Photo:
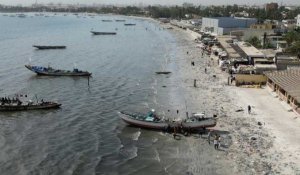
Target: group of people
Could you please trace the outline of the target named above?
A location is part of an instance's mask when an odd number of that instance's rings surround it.
[[[1,105],[10,104],[16,104],[20,105],[23,103],[18,99],[20,98],[12,98],[12,99],[8,97],[4,97],[0,98]]]

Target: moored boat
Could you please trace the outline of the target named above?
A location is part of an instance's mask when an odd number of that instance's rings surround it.
[[[214,118],[205,118],[204,116],[198,117],[199,116],[194,116],[185,120],[179,121],[172,121],[157,117],[154,112],[155,111],[150,111],[147,115],[142,114],[138,114],[123,112],[119,112],[119,114],[122,120],[131,125],[136,126],[142,128],[150,129],[163,130],[168,130],[176,128],[180,128],[183,130],[196,131],[203,128],[212,127],[216,126],[216,119]]]
[[[128,26],[135,26],[137,24],[133,23],[126,23],[123,25]]]
[[[51,67],[50,66],[48,67],[37,66],[25,65],[25,67],[33,72],[34,72],[38,75],[53,76],[91,76],[92,73],[91,73],[87,71],[82,71],[76,68],[73,69],[73,71],[68,70],[64,70],[54,69]]]
[[[112,20],[102,20],[102,22],[112,22]]]
[[[2,97],[0,99],[0,111],[17,111],[32,110],[47,109],[58,108],[62,105],[59,103],[53,102],[47,101],[49,102],[46,102],[42,100],[39,102],[37,102],[35,103],[30,100],[28,101],[22,101],[19,99],[23,97],[21,96],[16,96],[16,98]],[[27,97],[27,95],[24,96]]]
[[[125,22],[127,20],[117,19],[114,21],[119,22]]]
[[[115,35],[118,33],[114,32],[102,32],[90,31],[92,34],[97,35]]]
[[[50,49],[64,49],[67,47],[65,46],[47,46],[37,45],[33,45],[33,47],[34,47],[41,50]]]

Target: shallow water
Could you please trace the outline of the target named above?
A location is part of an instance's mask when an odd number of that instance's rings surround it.
[[[17,94],[29,94],[32,99],[54,100],[62,103],[61,109],[44,111],[33,111],[0,113],[0,174],[142,174],[168,174],[168,171],[160,160],[160,156],[168,157],[173,160],[169,153],[172,149],[161,149],[170,137],[161,133],[129,127],[117,117],[117,111],[122,110],[146,111],[153,107],[163,112],[167,108],[163,106],[168,100],[168,91],[160,86],[164,79],[158,76],[153,72],[165,69],[168,59],[177,54],[175,38],[165,30],[160,29],[157,24],[145,20],[116,16],[77,17],[73,15],[65,16],[59,15],[52,17],[45,17],[28,14],[27,18],[8,17],[0,15],[0,96],[5,96]],[[83,77],[38,77],[23,66],[28,63],[41,66],[50,66],[61,69],[73,69],[74,65],[80,69],[92,72],[92,78],[88,87],[88,79]],[[66,45],[68,49],[60,50],[36,50],[31,46],[35,45]],[[92,29],[98,31],[117,31],[117,36],[93,36],[88,32]],[[101,19],[123,19],[138,24],[135,26],[124,26],[122,22],[102,22]],[[173,167],[174,173],[183,174]]]

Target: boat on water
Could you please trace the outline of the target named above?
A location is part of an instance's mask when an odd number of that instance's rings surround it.
[[[112,20],[102,20],[102,22],[112,22]]]
[[[33,47],[34,47],[41,50],[50,49],[64,49],[67,47],[65,46],[47,46],[37,45],[33,45]]]
[[[114,21],[119,22],[125,22],[127,20],[117,19]]]
[[[114,32],[103,32],[89,31],[94,35],[115,35],[118,33]]]
[[[52,102],[48,101],[46,102],[42,100],[39,102],[35,103],[30,100],[28,101],[22,102],[18,97],[10,99],[11,98],[2,98],[4,97],[0,98],[0,110],[1,112],[8,111],[19,111],[30,110],[49,109],[58,108],[62,105],[60,103]]]
[[[119,112],[119,114],[122,120],[131,125],[136,126],[142,128],[160,130],[167,130],[176,128],[180,128],[184,130],[195,131],[205,128],[209,127],[213,127],[216,126],[216,119],[214,118],[205,118],[204,116],[198,117],[200,116],[193,116],[187,119],[180,121],[174,121],[166,120],[155,115],[155,111],[153,110],[145,114],[130,113],[124,112]]]
[[[75,67],[72,71],[68,70],[63,70],[55,69],[49,66],[47,67],[37,66],[25,65],[25,67],[33,72],[34,72],[38,75],[51,76],[90,76],[93,74],[87,71],[82,71],[76,68]]]
[[[135,26],[137,24],[133,23],[124,23],[125,26]]]
[[[170,74],[172,72],[168,71],[158,71],[154,73],[158,74]]]

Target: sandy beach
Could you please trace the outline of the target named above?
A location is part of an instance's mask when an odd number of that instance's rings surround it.
[[[189,137],[185,137],[178,142],[184,142],[185,149],[178,150],[176,157],[181,157],[190,174],[296,174],[300,174],[300,122],[299,115],[293,112],[289,112],[286,107],[278,98],[274,97],[266,87],[259,89],[249,89],[232,86],[227,85],[227,74],[219,69],[216,61],[206,55],[202,56],[201,50],[194,41],[196,33],[175,27],[170,32],[175,36],[177,43],[178,55],[168,60],[168,65],[176,64],[176,68],[168,80],[173,83],[168,86],[170,94],[170,106],[175,106],[174,110],[178,109],[182,118],[186,117],[186,111],[190,114],[194,112],[205,112],[209,117],[216,113],[218,120],[218,125],[213,130],[213,134],[221,135],[221,146],[220,150],[214,150],[213,144],[208,144],[206,134],[202,137],[195,135]],[[249,115],[246,106],[251,105],[252,110]],[[196,80],[197,87],[194,87],[194,80]],[[162,24],[162,28],[168,25]],[[190,63],[193,61],[195,66]],[[206,67],[207,73],[204,72]],[[179,96],[183,97],[178,99]]]

